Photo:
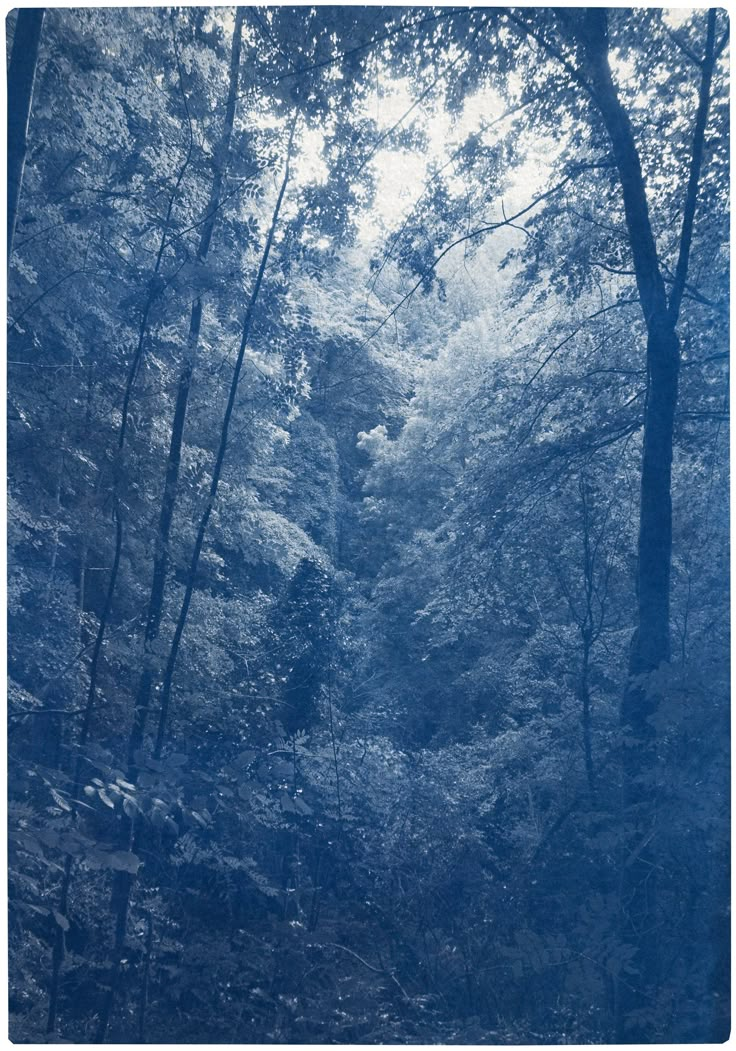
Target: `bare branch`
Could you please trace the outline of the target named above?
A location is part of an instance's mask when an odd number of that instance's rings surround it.
[[[667,35],[682,53],[698,68],[702,70],[703,66],[703,60],[697,57],[681,37],[662,20],[662,27]]]
[[[698,106],[693,135],[693,144],[680,241],[680,248],[676,267],[673,287],[669,298],[668,311],[672,325],[676,324],[679,315],[682,299],[686,284],[700,176],[703,157],[705,136],[710,100],[710,91],[715,58],[715,26],[716,10],[711,8],[708,13],[706,48],[705,58],[702,65],[702,75]]]
[[[599,310],[585,318],[582,324],[566,337],[551,350],[542,363],[525,385],[524,391],[526,391],[543,370],[554,355],[580,332],[586,323],[614,309],[624,306],[638,303],[638,299],[634,298],[619,300]]]
[[[398,311],[414,294],[428,277],[434,272],[441,261],[451,250],[459,245],[475,239],[498,229],[511,226],[515,221],[529,212],[541,202],[558,192],[572,180],[573,172],[549,190],[538,196],[528,205],[510,217],[501,221],[487,224],[456,239],[444,248],[411,288],[363,342],[361,348],[374,338],[395,315]]]

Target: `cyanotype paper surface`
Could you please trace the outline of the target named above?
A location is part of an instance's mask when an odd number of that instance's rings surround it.
[[[722,9],[287,7],[22,9],[8,15],[8,464],[10,1037],[17,1042],[130,1043],[502,1044],[715,1042],[729,1034],[728,197],[728,19]]]

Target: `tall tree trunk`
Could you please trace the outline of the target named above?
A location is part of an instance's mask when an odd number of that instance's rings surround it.
[[[169,553],[169,540],[176,500],[185,422],[200,333],[203,308],[202,297],[197,297],[192,306],[185,358],[179,379],[154,555],[153,575],[144,638],[144,662],[137,692],[127,756],[128,776],[133,782],[137,781],[136,755],[142,744],[155,674],[155,647],[159,634],[164,602]],[[208,203],[197,252],[197,260],[202,264],[207,257],[221,201],[222,189],[228,165],[238,91],[244,10],[238,7],[232,44],[226,114]],[[127,873],[118,873],[113,878],[112,908],[116,918],[110,983],[98,1027],[97,1040],[104,1041],[115,1001],[127,926],[127,919],[133,880]],[[137,828],[134,820],[122,815],[121,837],[123,846],[134,850],[137,840]]]
[[[592,747],[591,702],[589,678],[590,666],[590,652],[591,646],[589,634],[583,632],[583,651],[581,663],[579,694],[581,705],[581,715],[585,769],[591,800],[595,799],[596,792],[595,775]]]
[[[226,452],[230,424],[246,349],[258,300],[290,174],[291,152],[296,120],[293,120],[291,128],[286,157],[285,170],[272,217],[255,282],[244,317],[240,345],[234,369],[207,501],[200,522],[188,572],[185,591],[163,679],[161,705],[154,755],[159,759],[162,751],[173,679],[180,643],[187,619],[197,573],[198,564],[210,516],[215,503]]]
[[[677,398],[679,362],[679,340],[668,313],[666,295],[651,224],[642,169],[629,117],[620,101],[611,74],[608,57],[607,16],[604,9],[591,9],[583,15],[586,67],[596,103],[608,132],[622,187],[624,207],[639,296],[647,328],[648,397],[645,410],[637,578],[638,621],[631,648],[629,671],[631,677],[652,671],[669,658],[669,589],[671,554],[671,473],[673,424]],[[647,718],[651,711],[642,709],[640,691],[628,688],[622,708],[622,722],[648,738]]]
[[[145,1019],[149,990],[150,969],[153,944],[153,918],[150,912],[146,914],[147,929],[145,947],[144,968],[141,986],[138,1014],[138,1043],[145,1043]]]
[[[155,646],[159,634],[164,602],[169,552],[169,536],[175,508],[185,422],[200,333],[203,308],[202,297],[197,297],[192,306],[185,359],[179,379],[154,555],[153,575],[144,638],[144,664],[137,692],[127,756],[128,776],[133,782],[137,781],[136,755],[142,744],[155,673]],[[196,257],[201,264],[206,260],[221,202],[222,188],[228,165],[238,92],[244,10],[238,7],[233,35],[226,112],[209,199]],[[109,987],[98,1028],[98,1040],[104,1040],[115,999],[126,930],[130,893],[133,881],[126,873],[120,873],[113,878],[112,908],[116,916],[112,967]],[[137,836],[135,821],[123,815],[122,820],[121,843],[130,850],[135,848]]]
[[[129,740],[128,767],[134,768],[135,754],[142,744],[156,669],[155,649],[160,630],[164,601],[169,552],[169,537],[175,508],[187,406],[197,354],[203,308],[202,298],[198,297],[192,305],[185,358],[179,379],[154,555],[153,576],[144,639],[144,662],[136,698],[133,726]],[[221,200],[223,183],[228,167],[238,91],[244,10],[240,6],[237,10],[232,45],[226,113],[219,148],[216,153],[215,169],[197,254],[199,264],[206,261]]]
[[[607,16],[604,8],[586,10],[580,37],[584,47],[586,72],[590,80],[593,96],[609,135],[621,183],[627,228],[640,300],[647,329],[648,393],[644,425],[637,587],[638,621],[630,656],[630,675],[639,675],[655,669],[670,657],[669,608],[672,532],[671,475],[674,413],[677,405],[680,344],[676,330],[682,294],[685,287],[715,57],[715,11],[709,13],[707,40],[675,284],[668,303],[649,214],[645,184],[631,123],[613,82],[608,57]],[[624,704],[624,724],[640,725],[640,718],[628,702]]]
[[[104,609],[99,624],[91,661],[89,696],[85,721],[93,711],[100,657],[116,588],[123,542],[123,511],[120,499],[120,486],[124,471],[124,458],[132,395],[142,360],[149,328],[150,315],[156,301],[166,288],[166,281],[159,277],[165,250],[168,244],[174,205],[177,199],[183,179],[191,160],[193,149],[193,135],[175,35],[172,28],[182,98],[186,112],[189,131],[188,147],[182,164],[168,199],[168,204],[155,261],[148,283],[148,291],[141,315],[136,346],[128,371],[122,400],[121,419],[118,431],[117,445],[114,455],[112,489],[112,517],[116,524],[116,546]]]
[[[7,79],[8,123],[7,127],[8,171],[7,202],[7,259],[11,257],[26,158],[27,136],[42,26],[45,10],[39,9],[22,9],[18,11],[12,50]]]
[[[290,159],[295,126],[295,120],[292,124],[287,151],[285,169],[253,288],[244,317],[240,344],[231,382],[207,501],[200,521],[187,575],[185,592],[169,654],[163,680],[161,705],[154,757],[161,758],[174,674],[181,640],[186,625],[200,557],[209,520],[215,503],[226,453],[230,425],[243,364],[256,307],[277,227],[290,173]],[[128,914],[135,877],[127,872],[116,873],[113,889],[113,907],[115,914],[113,954],[109,987],[95,1037],[97,1043],[104,1042],[115,1002],[125,944]],[[135,850],[137,839],[137,830],[135,821],[125,821],[125,846]]]
[[[596,799],[595,771],[592,750],[591,703],[590,686],[590,660],[592,646],[599,633],[595,626],[593,608],[593,599],[595,587],[595,564],[597,544],[591,543],[591,518],[590,497],[585,479],[582,474],[579,481],[582,515],[583,545],[583,577],[585,602],[582,622],[579,626],[582,640],[582,653],[579,686],[585,767],[591,801]]]
[[[715,57],[715,11],[709,12],[707,38],[675,285],[668,303],[650,219],[644,177],[631,123],[618,95],[609,64],[607,12],[599,7],[581,13],[576,35],[582,51],[584,73],[609,136],[621,184],[627,229],[639,296],[647,330],[648,391],[645,413],[641,480],[637,580],[637,621],[629,656],[628,680],[621,706],[624,820],[631,831],[623,838],[621,886],[621,937],[636,949],[637,976],[618,986],[616,1036],[618,1042],[650,1042],[659,1038],[653,1030],[653,1001],[658,982],[657,926],[660,921],[656,906],[657,759],[656,736],[652,720],[660,699],[644,678],[670,659],[670,582],[672,543],[671,479],[674,419],[677,406],[680,344],[676,329],[681,299],[685,285]]]
[[[89,738],[96,698],[99,670],[104,641],[113,606],[122,554],[124,537],[123,505],[120,496],[120,486],[124,471],[124,460],[132,394],[143,356],[152,308],[166,287],[166,282],[159,277],[165,250],[168,244],[174,206],[193,153],[193,133],[183,81],[177,44],[172,21],[172,33],[179,74],[180,89],[186,112],[189,133],[187,150],[170,194],[158,248],[139,325],[136,346],[127,374],[121,409],[121,416],[114,453],[112,484],[112,520],[115,526],[115,542],[113,560],[103,608],[100,617],[91,656],[87,697],[77,744],[78,748],[71,799],[76,800],[82,785],[83,769],[82,751]],[[65,953],[63,931],[59,924],[52,953],[52,968],[47,1019],[47,1035],[55,1032],[57,1022],[59,985]],[[73,871],[72,858],[66,856],[59,900],[59,913],[66,917]],[[74,804],[73,812],[76,819],[77,809]]]

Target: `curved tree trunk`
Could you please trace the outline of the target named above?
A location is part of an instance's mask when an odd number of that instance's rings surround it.
[[[650,1042],[658,1038],[653,1029],[652,999],[657,989],[659,967],[657,928],[660,921],[656,905],[657,805],[657,758],[656,735],[652,720],[661,699],[645,678],[670,659],[670,583],[672,548],[671,478],[675,413],[677,408],[680,344],[676,328],[686,279],[715,57],[715,11],[709,12],[707,38],[675,283],[668,302],[649,214],[645,182],[631,122],[619,98],[609,65],[607,12],[603,8],[585,10],[579,21],[576,36],[591,94],[608,133],[621,184],[628,236],[639,296],[647,331],[646,353],[648,384],[642,456],[637,578],[637,622],[630,649],[628,679],[621,706],[622,748],[622,804],[627,833],[622,835],[620,925],[621,939],[637,951],[633,961],[637,973],[619,983],[616,1012],[616,1039],[620,1042]]]
[[[128,760],[129,771],[134,773],[135,754],[142,744],[155,674],[155,649],[162,619],[169,551],[169,538],[175,507],[188,401],[197,353],[203,309],[202,297],[198,297],[192,305],[185,359],[180,373],[155,547],[153,574],[144,639],[144,663],[136,698],[133,726],[129,739]],[[199,264],[206,262],[221,201],[223,183],[227,171],[238,92],[244,10],[241,6],[237,10],[232,45],[227,103],[224,125],[217,155],[222,160],[216,165],[197,254]]]
[[[200,521],[187,575],[184,595],[171,645],[163,680],[161,704],[154,756],[160,758],[162,751],[174,674],[180,645],[188,617],[200,557],[209,521],[216,499],[227,448],[229,430],[241,373],[256,307],[277,227],[290,173],[290,159],[294,128],[292,123],[284,174],[271,220],[254,285],[244,317],[240,345],[233,372],[207,501]],[[113,889],[113,909],[115,913],[115,928],[110,983],[95,1038],[98,1043],[104,1042],[112,1012],[124,953],[127,922],[135,876],[126,872],[118,872],[115,878]],[[125,836],[122,849],[137,849],[137,827],[134,821],[126,820],[124,824]]]
[[[7,126],[8,172],[7,201],[7,259],[11,256],[26,157],[27,136],[42,26],[45,10],[38,8],[18,10],[12,50],[7,79],[8,122]]]

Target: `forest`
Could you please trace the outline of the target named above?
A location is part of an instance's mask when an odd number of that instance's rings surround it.
[[[729,784],[728,303],[729,233],[728,16],[722,9],[324,6],[78,8],[13,10],[7,19],[8,131],[7,382],[9,1022],[13,1042],[139,1043],[518,1044],[717,1042],[729,1037]]]

